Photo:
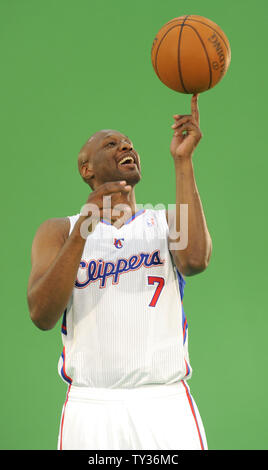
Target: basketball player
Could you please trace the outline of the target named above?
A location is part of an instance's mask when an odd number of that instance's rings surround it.
[[[173,134],[170,150],[174,161],[176,185],[176,215],[171,222],[165,210],[137,210],[134,189],[141,177],[140,158],[128,137],[115,130],[102,130],[93,135],[85,144],[79,153],[78,164],[81,177],[92,189],[85,207],[96,208],[70,217],[45,221],[37,230],[32,247],[32,267],[28,288],[28,300],[31,319],[43,331],[54,327],[61,317],[63,351],[59,360],[59,373],[68,386],[59,429],[58,449],[110,450],[133,449],[207,449],[206,438],[200,415],[187,383],[192,373],[188,351],[188,326],[182,305],[185,277],[201,273],[208,265],[211,252],[211,241],[194,176],[192,157],[201,136],[199,125],[198,96],[194,95],[191,100],[191,115],[174,115]],[[183,203],[188,205],[188,244],[183,249],[169,248],[171,224],[175,223],[176,233],[180,232],[180,207]],[[112,216],[108,218],[104,201],[108,198],[111,202]],[[122,207],[126,207],[130,214],[122,221]],[[165,156],[158,155],[153,157],[159,165]],[[88,220],[87,233],[85,237],[85,226]]]

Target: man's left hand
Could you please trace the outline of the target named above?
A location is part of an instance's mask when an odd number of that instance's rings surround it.
[[[174,130],[174,134],[171,142],[170,149],[172,155],[175,160],[180,159],[191,158],[193,154],[194,150],[202,137],[199,125],[198,95],[199,94],[194,94],[191,99],[191,115],[173,115],[175,122],[172,126]]]

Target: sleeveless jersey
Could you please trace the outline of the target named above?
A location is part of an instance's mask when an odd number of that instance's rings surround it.
[[[191,377],[192,371],[189,360],[188,347],[188,327],[182,303],[185,282],[175,265],[168,246],[168,237],[169,231],[165,210],[140,210],[119,229],[104,221],[98,223],[93,233],[87,237],[71,298],[63,315],[62,328],[63,351],[58,363],[58,371],[63,380],[72,385],[100,388],[132,388],[152,384],[171,384]],[[70,217],[70,234],[80,214],[78,214]]]

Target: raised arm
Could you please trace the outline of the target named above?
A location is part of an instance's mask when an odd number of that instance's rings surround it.
[[[189,275],[197,274],[203,271],[208,265],[212,248],[212,244],[195,178],[192,158],[194,151],[202,136],[199,125],[198,95],[194,95],[191,100],[191,115],[174,115],[175,124],[173,124],[174,134],[171,143],[170,150],[174,160],[176,183],[176,208],[173,221],[169,216],[168,221],[173,230],[180,234],[181,204],[188,204],[188,240],[187,247],[183,249],[171,250],[176,266],[182,274]]]

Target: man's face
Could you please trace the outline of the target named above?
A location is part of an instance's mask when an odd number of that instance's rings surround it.
[[[141,174],[140,159],[138,153],[134,150],[133,145],[129,138],[117,131],[109,130],[105,130],[97,133],[89,142],[88,150],[90,153],[90,159],[92,166],[94,177],[94,187],[98,186],[106,182],[125,180],[129,184],[133,186],[139,182],[141,178]]]

